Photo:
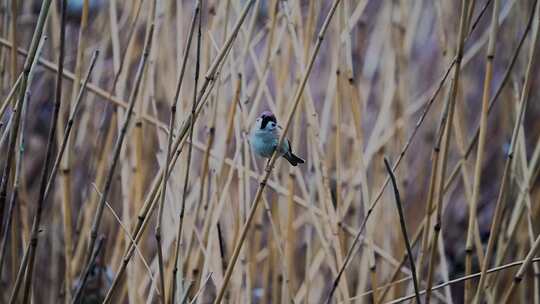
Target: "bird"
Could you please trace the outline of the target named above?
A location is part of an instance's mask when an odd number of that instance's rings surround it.
[[[271,158],[271,157],[279,142],[281,128],[277,123],[276,117],[271,111],[263,111],[256,120],[251,130],[249,140],[251,148],[255,153],[257,155],[264,158]],[[305,162],[303,159],[297,156],[292,152],[292,148],[289,139],[284,139],[279,149],[278,150],[279,156],[283,156],[292,166],[296,166]]]

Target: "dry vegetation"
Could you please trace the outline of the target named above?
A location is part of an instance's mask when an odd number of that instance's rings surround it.
[[[540,303],[540,267],[535,253],[540,245],[540,162],[539,47],[540,1],[532,0],[393,1],[359,0],[306,1],[258,0],[65,0],[0,0],[0,303],[374,303],[501,303],[505,302]],[[275,156],[268,162],[253,155],[246,139],[252,124],[262,110],[273,110],[297,153],[307,161],[295,168]]]

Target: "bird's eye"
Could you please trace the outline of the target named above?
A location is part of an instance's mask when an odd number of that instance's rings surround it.
[[[270,127],[275,127],[276,124],[273,122],[272,121],[270,125],[272,126]]]

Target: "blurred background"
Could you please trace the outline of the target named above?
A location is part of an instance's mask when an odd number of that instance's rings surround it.
[[[278,158],[257,208],[225,292],[225,302],[234,303],[324,303],[339,272],[345,269],[331,303],[384,303],[414,294],[411,272],[392,188],[383,158],[398,164],[395,171],[420,291],[435,285],[430,300],[435,303],[465,303],[477,292],[480,270],[522,261],[532,249],[539,232],[540,112],[536,32],[540,18],[535,0],[398,1],[341,0],[333,12],[333,1],[283,0],[201,0],[200,54],[197,50],[197,18],[193,35],[189,35],[196,4],[195,0],[67,0],[61,105],[52,150],[53,161],[61,150],[64,133],[95,51],[100,51],[74,118],[72,129],[40,221],[31,289],[26,292],[23,284],[14,303],[21,303],[25,291],[34,303],[72,302],[88,264],[89,276],[81,293],[85,303],[100,303],[113,285],[112,303],[158,303],[163,294],[168,303],[212,303],[224,282],[224,276],[255,198],[266,162],[252,154],[247,139],[255,118],[265,109],[274,112],[280,125],[287,125],[299,88],[303,90],[287,132],[295,153],[307,161],[295,168]],[[43,32],[44,39],[28,83],[29,97],[22,110],[16,146],[10,145],[20,92],[18,83],[43,1],[0,0],[0,163],[8,197],[0,201],[1,220],[0,302],[8,304],[33,231],[55,102],[61,27],[60,0],[52,1]],[[486,275],[484,302],[498,303],[509,290],[521,262]],[[517,303],[540,303],[539,268],[524,267],[522,280],[512,295]],[[87,264],[91,228],[105,190],[107,198],[97,236],[104,241],[94,262]],[[161,215],[161,245],[157,243],[155,233],[159,217],[161,173],[172,162]],[[172,104],[177,103],[172,140],[173,161],[167,159]],[[491,100],[492,106],[480,136],[484,141],[479,152],[477,143],[482,111]],[[186,132],[195,98],[197,114],[192,137]],[[131,100],[134,104],[125,139],[120,138]],[[153,24],[147,62],[137,72]],[[327,16],[332,17],[324,36],[318,36]],[[178,86],[184,56],[187,60],[180,90]],[[455,58],[462,38],[462,60]],[[135,240],[138,244],[132,254],[125,255]],[[241,18],[244,7],[250,4],[245,20]],[[116,144],[122,147],[115,162]],[[160,267],[158,245],[164,260]],[[308,72],[305,89],[300,85]],[[196,82],[197,61],[201,69]],[[440,213],[440,235],[436,230]],[[178,248],[179,225],[182,231]]]

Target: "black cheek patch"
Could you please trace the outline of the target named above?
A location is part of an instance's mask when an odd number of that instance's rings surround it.
[[[273,116],[263,116],[262,118],[261,129],[265,129],[266,125],[270,122],[276,122],[276,120],[275,116],[271,115]]]

